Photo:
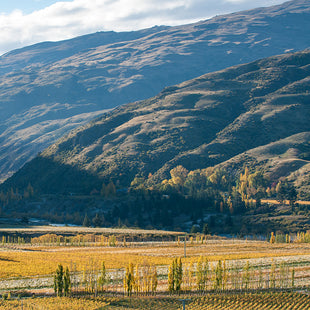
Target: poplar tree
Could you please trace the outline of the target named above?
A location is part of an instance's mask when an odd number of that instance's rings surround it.
[[[223,264],[223,274],[222,289],[225,290],[226,288],[226,287],[228,279],[228,271],[226,266],[226,262],[224,259]]]
[[[291,274],[291,285],[293,289],[295,286],[295,269],[293,266]]]
[[[259,280],[258,285],[259,289],[262,289],[263,287],[263,273],[262,266],[259,266]]]
[[[62,295],[63,297],[64,281],[64,275],[63,266],[60,264],[59,263],[57,270],[56,268],[56,273],[54,276],[54,290],[57,296],[61,297]]]
[[[188,280],[189,284],[188,287],[189,285],[189,290],[192,290],[193,285],[194,273],[193,262],[191,261],[189,265],[188,275],[189,279]]]
[[[134,283],[134,268],[132,263],[131,263],[127,266],[124,282],[124,287],[127,292],[128,296],[131,296]]]
[[[270,286],[271,288],[275,288],[276,282],[276,267],[274,261],[272,261],[272,263],[270,273]]]
[[[243,277],[245,288],[247,291],[249,287],[250,275],[250,266],[249,261],[247,261],[245,267],[244,265],[244,270],[243,268],[244,272]]]
[[[182,262],[181,258],[177,259],[176,257],[172,262],[169,267],[168,274],[168,289],[170,293],[175,292],[175,291],[180,292],[183,279],[183,271]]]
[[[285,283],[285,278],[286,274],[285,271],[286,273],[285,267],[285,263],[282,261],[280,264],[279,276],[279,280],[280,288],[282,289],[284,287]]]
[[[203,265],[202,256],[200,256],[197,263],[196,276],[196,284],[199,291],[203,290],[204,285],[203,284]]]
[[[66,268],[63,278],[64,276],[63,284],[64,282],[64,296],[69,296],[69,295],[71,291],[71,282],[69,269],[67,266]]]
[[[181,291],[181,287],[183,275],[183,271],[182,262],[181,258],[177,259],[176,260],[176,270],[175,277],[176,275],[175,282],[175,289],[178,293],[179,292]]]
[[[209,277],[210,270],[209,267],[209,262],[207,258],[206,258],[204,262],[203,269],[203,278],[204,286],[204,290],[208,289],[207,288]]]
[[[103,290],[103,286],[105,285],[106,281],[106,269],[104,261],[103,260],[102,265],[101,271],[98,281],[99,286],[101,290],[102,292]]]
[[[156,266],[152,266],[152,270],[151,283],[151,288],[153,295],[156,292],[158,283],[158,276]]]
[[[135,280],[133,286],[134,291],[137,293],[139,293],[141,290],[141,282],[140,284],[141,280],[140,277],[139,265],[137,264],[135,268]]]
[[[222,289],[223,279],[223,273],[222,262],[223,261],[219,260],[215,270],[215,277],[214,288],[217,289]]]
[[[175,260],[174,259],[170,265],[169,264],[168,275],[168,290],[170,293],[174,292],[175,288],[175,275],[174,277],[175,269],[175,263],[174,265]]]
[[[199,259],[197,264],[196,281],[197,288],[201,291],[206,289],[208,281],[209,273],[209,263],[207,257],[204,262],[202,255]]]

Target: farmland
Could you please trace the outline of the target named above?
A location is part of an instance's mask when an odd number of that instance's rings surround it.
[[[182,304],[179,297],[138,297],[127,298],[119,297],[79,298],[74,299],[64,297],[62,298],[52,298],[30,299],[22,301],[18,300],[10,301],[0,301],[0,308],[6,310],[17,309],[21,309],[21,305],[25,309],[42,309],[51,310],[55,309],[74,310],[81,310],[88,309],[92,310],[99,309],[103,310],[134,309],[138,309],[142,310],[149,309],[159,310],[166,309],[176,310],[181,309]],[[191,310],[216,310],[220,309],[237,310],[246,307],[250,310],[262,309],[263,310],[271,309],[275,310],[286,309],[309,309],[310,298],[307,294],[299,293],[246,293],[235,295],[211,294],[211,295],[200,297],[187,296],[186,309]]]
[[[267,241],[225,238],[207,235],[185,235],[181,233],[156,231],[70,228],[50,228],[40,227],[36,228],[13,228],[0,231],[7,234],[0,244],[0,294],[4,297],[0,304],[0,309],[19,309],[22,303],[23,309],[86,309],[120,309],[124,307],[130,309],[180,309],[181,305],[180,298],[189,298],[186,309],[237,309],[242,306],[246,306],[250,309],[282,309],[281,305],[288,303],[292,309],[304,309],[303,305],[309,303],[309,297],[305,294],[310,284],[310,243],[305,243],[296,238],[288,243],[271,243]],[[54,297],[54,275],[59,264],[70,271],[71,279],[70,294],[66,297]],[[181,287],[179,291],[175,287],[171,289],[169,272],[175,258],[181,259],[182,267]],[[124,284],[131,267],[134,280],[130,289]],[[102,264],[104,264],[104,281],[99,285],[102,274]],[[31,296],[37,296],[42,298],[27,298]]]

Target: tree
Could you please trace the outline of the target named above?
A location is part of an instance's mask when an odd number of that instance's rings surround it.
[[[226,266],[226,262],[224,259],[223,264],[223,280],[222,289],[225,290],[226,288],[227,283],[228,279],[228,274],[229,272]]]
[[[295,202],[297,198],[297,193],[295,188],[293,184],[289,183],[285,180],[286,181],[282,181],[280,180],[277,185],[276,188],[277,198],[281,203],[285,200],[289,200],[291,206],[292,205],[295,203]]]
[[[34,195],[34,190],[31,184],[29,183],[27,187],[24,191],[24,198],[32,198]]]
[[[155,293],[157,289],[158,281],[158,276],[156,266],[152,266],[151,282],[151,287],[152,293]]]
[[[200,170],[196,170],[194,171],[190,171],[187,176],[184,185],[188,191],[188,194],[191,196],[198,196],[204,188],[206,186],[207,180],[206,176],[203,174],[202,174]]]
[[[276,239],[276,236],[275,238],[274,232],[271,232],[270,242],[271,244],[275,243]]]
[[[181,288],[181,285],[183,281],[183,270],[181,258],[175,258],[172,262],[169,267],[168,274],[168,289],[170,293],[175,292],[180,292]]]
[[[137,189],[142,188],[144,187],[144,183],[146,182],[145,178],[137,176],[135,176],[135,177],[132,182],[131,181],[130,187]]]
[[[204,288],[204,283],[203,266],[203,258],[204,257],[200,256],[197,263],[196,272],[196,284],[199,291],[202,291]]]
[[[106,269],[104,261],[103,260],[102,265],[101,272],[99,277],[98,280],[98,284],[101,290],[102,292],[103,290],[103,286],[105,285],[106,281]]]
[[[103,224],[103,220],[101,215],[100,217],[98,213],[97,212],[95,216],[92,220],[94,227],[101,227]]]
[[[295,286],[295,269],[293,266],[291,274],[291,285],[293,289]]]
[[[64,277],[63,281],[64,285],[64,296],[69,296],[69,295],[71,291],[71,282],[69,269],[67,266],[66,269],[63,277]]]
[[[194,234],[199,233],[200,229],[199,230],[199,225],[195,224],[193,225],[192,226],[190,232],[192,234]]]
[[[143,278],[143,277],[142,275],[142,280],[140,274],[139,265],[137,264],[135,268],[134,281],[133,286],[133,290],[137,293],[138,293],[143,289],[142,285],[143,286],[141,282],[142,282]]]
[[[205,223],[203,227],[202,233],[205,235],[211,234],[210,233],[209,227],[207,223]]]
[[[105,183],[103,183],[100,191],[100,195],[104,197],[105,197],[106,193],[106,187]]]
[[[188,174],[188,170],[182,166],[180,165],[174,168],[170,171],[171,179],[169,182],[176,190],[183,193],[185,181]]]
[[[215,270],[214,289],[222,289],[223,281],[223,271],[222,262],[223,261],[219,260]]]
[[[105,197],[111,197],[115,196],[116,192],[116,188],[113,182],[114,181],[110,181],[108,185],[106,186],[105,193]]]
[[[183,186],[185,181],[188,174],[188,170],[182,166],[180,165],[174,168],[170,171],[171,178],[174,184],[178,185]]]
[[[168,275],[168,291],[171,293],[175,291],[175,261],[174,259],[170,265],[169,264]]]
[[[125,277],[124,282],[124,287],[127,292],[128,296],[131,296],[133,287],[134,285],[134,280],[135,282],[134,275],[134,268],[132,263],[129,263],[129,264],[126,269]]]
[[[248,290],[249,286],[250,276],[250,265],[248,260],[246,263],[246,264],[243,269],[244,273],[243,274],[243,282],[245,286],[245,290]]]
[[[181,258],[177,259],[176,260],[176,265],[175,282],[175,289],[178,293],[179,292],[181,291],[181,287],[183,280],[182,282],[183,275],[183,271],[182,262]]]
[[[295,188],[293,184],[289,184],[288,188],[287,189],[287,198],[289,201],[291,206],[293,206],[295,203],[297,199],[297,193]]]
[[[64,275],[63,266],[60,264],[59,263],[57,270],[56,268],[56,273],[54,276],[54,290],[56,295],[60,297],[63,296],[64,282]]]
[[[194,271],[193,262],[191,261],[190,263],[185,266],[183,274],[183,290],[190,291],[193,289],[194,279]]]
[[[91,222],[87,214],[86,213],[83,221],[83,227],[90,227],[91,226]]]
[[[274,289],[276,285],[276,266],[274,261],[272,259],[272,262],[270,272],[270,277],[269,275],[270,281],[270,287]]]

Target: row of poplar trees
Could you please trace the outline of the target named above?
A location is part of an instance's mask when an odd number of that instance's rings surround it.
[[[123,283],[124,289],[127,293],[128,296],[131,296],[134,291],[137,294],[154,294],[156,291],[158,283],[158,279],[157,270],[155,266],[146,262],[142,265],[137,265],[135,266],[131,263],[127,266]]]
[[[174,258],[168,269],[167,289],[171,294],[183,291],[193,291],[206,292],[210,290],[219,290],[221,291],[228,290],[269,289],[282,288],[291,288],[295,287],[295,269],[287,263],[283,261],[278,264],[272,261],[270,267],[250,265],[248,260],[244,265],[237,262],[226,263],[226,261],[219,260],[216,264],[210,264],[207,258],[201,256],[195,266],[192,262],[183,266],[181,258]],[[123,288],[129,297],[133,294],[140,295],[144,294],[148,295],[155,294],[158,286],[158,275],[156,266],[146,262],[135,266],[131,263],[128,264],[124,273],[122,271],[119,278],[113,279],[107,274],[104,262],[102,262],[101,270],[98,270],[96,264],[91,264],[88,269],[83,271],[83,275],[81,279],[76,271],[72,273],[72,284],[68,267],[64,270],[63,266],[59,264],[54,277],[54,289],[57,296],[69,296],[72,287],[73,293],[82,290],[85,292],[96,294],[108,290],[106,286],[115,282],[118,288],[119,283],[116,279],[123,279]]]
[[[54,277],[54,290],[56,295],[60,297],[69,295],[71,291],[71,282],[69,269],[67,266],[65,270],[61,264],[59,264],[55,274]]]

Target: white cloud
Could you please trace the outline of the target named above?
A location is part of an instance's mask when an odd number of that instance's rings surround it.
[[[0,15],[0,54],[10,50],[16,48],[42,41],[53,41],[65,39],[80,35],[97,31],[113,30],[116,31],[127,31],[150,27],[157,25],[172,25],[183,24],[209,18],[215,15],[261,6],[265,6],[282,3],[285,0],[165,0],[76,0],[69,2],[58,2],[44,9],[32,12],[31,14],[25,14],[21,11],[17,10],[8,15],[4,14]]]

